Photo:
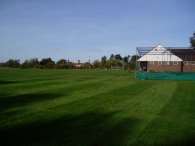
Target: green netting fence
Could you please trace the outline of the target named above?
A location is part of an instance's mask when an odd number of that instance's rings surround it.
[[[140,80],[148,80],[146,79],[151,80],[149,79],[154,80],[195,80],[195,73],[181,73],[165,72],[137,72],[136,74],[136,78]]]

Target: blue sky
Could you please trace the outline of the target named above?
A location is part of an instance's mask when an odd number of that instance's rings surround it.
[[[11,58],[24,60],[36,57],[40,59],[50,57],[56,61],[63,58],[73,61],[81,60],[81,62],[85,62],[89,60],[101,59],[102,56],[110,56],[110,54],[120,54],[123,56],[130,55],[134,55],[136,47],[141,46],[154,46],[161,44],[166,47],[189,47],[189,38],[195,30],[195,0],[0,0],[0,62],[5,61]]]

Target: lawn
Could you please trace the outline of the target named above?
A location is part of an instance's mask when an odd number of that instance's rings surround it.
[[[20,69],[0,69],[0,145],[81,145],[85,146],[106,145],[139,145],[154,146],[163,145],[195,145],[195,81],[134,80],[134,72],[122,71],[108,71],[82,70],[28,69],[24,70]]]

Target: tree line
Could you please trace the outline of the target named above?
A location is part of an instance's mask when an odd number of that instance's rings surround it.
[[[77,62],[79,63],[70,62],[70,61],[65,59],[61,59],[56,62],[54,61],[50,58],[44,58],[39,61],[38,58],[34,58],[26,60],[22,63],[21,64],[19,59],[9,59],[8,61],[0,63],[0,67],[17,68],[21,68],[25,69],[32,68],[53,69],[74,69],[78,68],[83,69],[110,69],[113,67],[119,67],[125,69],[134,69],[135,67],[136,59],[136,55],[130,56],[130,55],[122,57],[120,54],[115,54],[117,55],[111,54],[109,58],[106,56],[102,56],[102,58],[100,60],[98,59],[94,61],[91,64],[90,62],[80,63],[80,61]]]
[[[115,68],[119,67],[120,69],[120,67],[124,69],[135,69],[136,61],[136,55],[130,56],[130,55],[122,57],[120,54],[115,54],[117,55],[111,54],[109,58],[106,56],[104,56],[100,59],[102,60],[95,60],[93,63],[94,68],[103,69],[111,69],[112,67]]]

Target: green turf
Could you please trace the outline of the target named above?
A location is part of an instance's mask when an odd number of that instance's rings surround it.
[[[160,145],[195,145],[195,81],[134,80],[134,73],[126,71],[106,71],[84,70],[61,70],[31,69],[27,70],[15,69],[0,69],[0,145],[81,145],[85,146],[104,145],[139,145],[157,146]]]

